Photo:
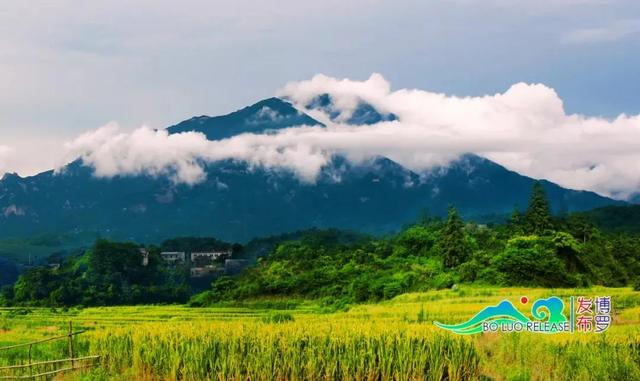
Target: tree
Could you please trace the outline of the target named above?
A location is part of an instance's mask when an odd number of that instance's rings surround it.
[[[398,244],[406,249],[409,255],[415,255],[426,256],[429,251],[434,245],[437,240],[437,236],[432,229],[430,229],[422,225],[415,225],[408,228],[399,234],[397,240]]]
[[[517,206],[513,209],[513,210],[512,214],[507,223],[507,227],[510,233],[513,234],[521,234],[522,232],[522,226],[523,222],[522,220],[523,218],[521,213]]]
[[[445,267],[450,268],[455,267],[464,262],[465,262],[469,254],[469,249],[465,240],[464,225],[455,207],[451,206],[449,209],[447,221],[440,234],[440,248],[442,251]]]
[[[576,272],[585,270],[583,263],[581,262],[580,255],[582,251],[582,245],[570,234],[566,232],[560,231],[555,233],[552,239],[556,252],[561,259],[564,260],[567,270],[574,273]]]
[[[574,213],[569,216],[566,223],[568,231],[575,237],[579,239],[584,243],[591,239],[595,234],[598,234],[597,228],[587,215],[580,214]]]
[[[500,274],[499,279],[502,284],[509,286],[541,286],[545,287],[570,286],[577,286],[576,279],[568,273],[564,264],[556,254],[551,241],[548,237],[525,236],[510,239],[503,251],[491,259],[492,267],[496,268]]]
[[[534,182],[533,189],[528,208],[525,215],[525,228],[529,233],[538,234],[543,234],[547,231],[553,229],[553,224],[548,200],[540,182]]]

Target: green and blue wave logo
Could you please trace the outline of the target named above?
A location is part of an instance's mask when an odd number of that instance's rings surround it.
[[[438,322],[433,323],[438,327],[459,334],[474,334],[484,332],[531,332],[551,334],[565,332],[573,332],[575,328],[573,312],[573,296],[570,301],[569,319],[564,312],[564,302],[559,298],[554,296],[544,299],[539,299],[532,304],[530,317],[520,312],[509,300],[504,300],[496,305],[486,307],[466,322],[458,324],[445,324]],[[522,297],[521,303],[526,304],[528,298]]]

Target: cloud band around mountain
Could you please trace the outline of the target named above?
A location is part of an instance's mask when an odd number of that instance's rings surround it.
[[[132,132],[122,132],[114,123],[84,134],[67,144],[69,158],[82,157],[85,163],[94,167],[97,176],[135,175],[142,174],[171,176],[174,181],[194,184],[204,179],[203,163],[225,159],[234,159],[269,168],[284,168],[294,171],[303,181],[312,182],[333,153],[340,153],[355,161],[379,155],[386,156],[415,171],[427,171],[435,166],[442,167],[463,153],[476,153],[524,175],[547,179],[569,188],[592,190],[602,194],[624,199],[640,190],[640,116],[621,115],[612,120],[565,113],[562,101],[553,89],[540,84],[517,83],[503,93],[478,97],[459,97],[413,89],[392,90],[390,84],[378,73],[363,82],[318,75],[307,81],[288,83],[277,95],[288,99],[300,110],[323,122],[327,127],[295,127],[268,134],[244,134],[220,141],[208,141],[201,133],[169,134],[165,131],[143,127]],[[398,119],[359,126],[347,124],[348,117],[362,104],[372,105],[378,112],[396,115]],[[332,100],[331,111],[339,114],[338,118],[332,117],[326,108],[307,109],[313,100],[326,93]]]

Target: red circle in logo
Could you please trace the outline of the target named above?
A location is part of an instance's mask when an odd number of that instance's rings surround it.
[[[520,299],[520,301],[522,304],[526,304],[528,302],[528,298],[526,296],[522,296]]]

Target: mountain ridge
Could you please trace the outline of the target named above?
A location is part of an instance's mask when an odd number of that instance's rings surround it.
[[[296,109],[291,103],[276,97],[271,97],[231,113],[219,116],[203,116],[194,117],[167,128],[168,133],[178,133],[192,131],[204,133],[209,140],[216,140],[225,139],[243,133],[262,133],[274,130],[304,125],[315,126],[323,126],[323,124]]]
[[[334,155],[313,184],[304,183],[290,170],[253,167],[241,161],[226,160],[205,164],[206,180],[193,186],[176,184],[166,177],[137,176],[95,177],[91,168],[76,160],[59,171],[46,171],[34,176],[5,175],[0,182],[0,239],[45,234],[62,234],[82,238],[83,242],[99,236],[123,240],[152,243],[180,235],[214,236],[227,241],[247,241],[251,238],[310,228],[340,228],[380,234],[394,231],[415,220],[424,212],[443,217],[449,205],[455,205],[464,217],[480,219],[482,215],[511,213],[514,207],[525,209],[534,179],[519,174],[480,156],[467,153],[444,167],[416,173],[388,158],[380,156],[355,164],[340,155]],[[229,138],[230,127],[220,123],[231,120],[240,133],[256,131],[264,132],[291,127],[301,119],[309,125],[323,125],[286,102],[272,97],[225,116],[192,118],[169,128],[170,133],[197,131],[219,139]],[[554,211],[581,211],[603,206],[625,204],[587,191],[568,190],[548,181],[542,181]],[[275,110],[278,117],[253,118],[265,107]]]

